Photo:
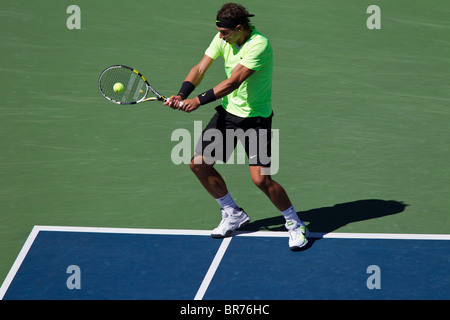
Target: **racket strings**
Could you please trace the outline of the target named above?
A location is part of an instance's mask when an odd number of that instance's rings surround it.
[[[107,70],[102,74],[100,81],[100,87],[102,92],[108,97],[113,100],[123,103],[132,103],[138,101],[142,99],[146,96],[147,90],[146,85],[143,79],[131,69],[120,67],[115,67]],[[124,88],[121,92],[114,92],[114,84],[119,83],[123,84]]]

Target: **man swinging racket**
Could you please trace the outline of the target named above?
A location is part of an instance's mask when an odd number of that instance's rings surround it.
[[[195,150],[190,167],[206,190],[213,196],[221,207],[222,219],[219,225],[210,233],[213,238],[227,237],[235,230],[250,222],[250,218],[233,200],[222,177],[214,167],[215,160],[227,161],[230,155],[229,149],[235,149],[237,140],[227,141],[227,131],[244,132],[246,137],[237,137],[243,144],[249,160],[250,175],[255,185],[263,191],[282,214],[286,220],[285,226],[289,233],[289,246],[293,251],[307,245],[309,232],[304,224],[299,218],[284,188],[272,179],[267,170],[271,161],[265,161],[263,154],[270,155],[271,147],[270,133],[272,122],[271,90],[272,86],[273,60],[272,48],[267,38],[251,26],[249,18],[253,16],[242,6],[234,3],[226,3],[218,12],[216,20],[217,33],[200,62],[190,70],[177,95],[171,96],[165,104],[174,109],[191,112],[203,105],[222,98],[222,104],[216,108],[216,112],[204,130]],[[209,67],[219,55],[224,58],[227,79],[205,92],[192,99],[186,99],[200,83]],[[212,139],[209,132],[222,132],[221,139]],[[211,149],[211,144],[216,144],[215,152],[204,152]],[[250,138],[248,132],[255,133],[256,141]],[[216,148],[219,141],[223,148]],[[230,143],[233,148],[226,148]]]

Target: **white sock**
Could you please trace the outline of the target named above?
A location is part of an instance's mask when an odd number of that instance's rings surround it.
[[[225,196],[217,199],[216,200],[220,206],[222,208],[227,212],[233,213],[235,208],[236,209],[239,210],[239,208],[232,198],[230,194],[228,192]]]
[[[304,224],[300,219],[297,214],[296,211],[292,205],[291,207],[284,211],[281,211],[281,212],[286,220],[286,221],[291,220],[295,221],[298,223],[302,225],[304,225]]]

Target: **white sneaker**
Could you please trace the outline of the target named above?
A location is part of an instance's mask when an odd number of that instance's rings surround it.
[[[296,221],[292,220],[288,220],[285,225],[289,233],[289,248],[292,250],[297,250],[305,246],[308,242],[307,237],[308,237],[310,232],[309,231],[304,225],[300,224]]]
[[[250,219],[241,207],[239,211],[234,211],[231,215],[224,211],[226,210],[221,209],[222,219],[219,225],[210,233],[213,238],[223,238],[229,236],[233,231],[242,227],[250,222]]]

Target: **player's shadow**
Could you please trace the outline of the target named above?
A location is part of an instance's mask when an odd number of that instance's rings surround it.
[[[367,199],[369,200],[361,200],[339,204],[330,207],[326,207],[297,212],[298,216],[306,223],[309,230],[316,233],[327,233],[332,232],[350,223],[360,221],[378,218],[403,212],[407,205],[402,202],[390,200]],[[240,230],[249,232],[262,231],[286,231],[284,225],[285,221],[283,215],[267,218],[251,222]],[[317,238],[312,238],[307,248],[309,248]]]

